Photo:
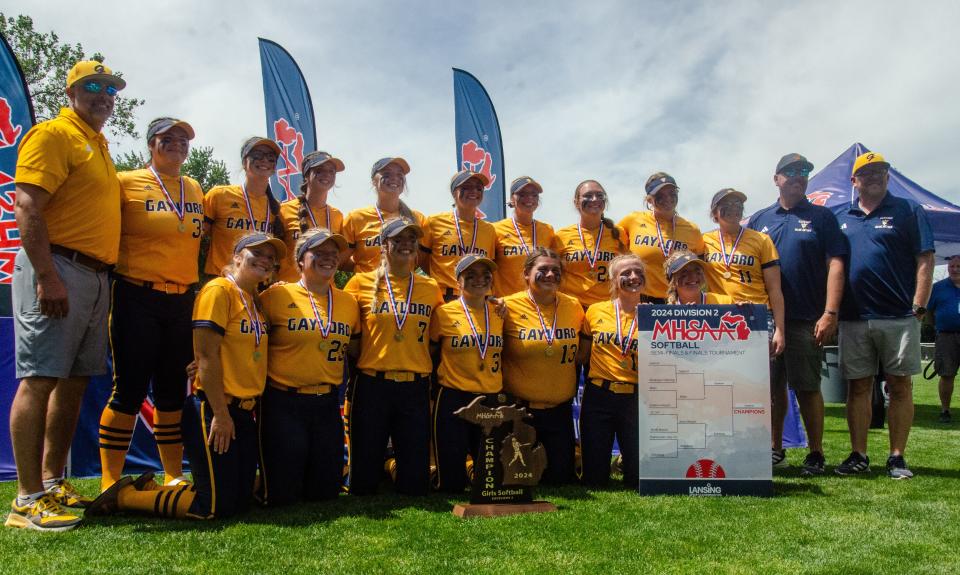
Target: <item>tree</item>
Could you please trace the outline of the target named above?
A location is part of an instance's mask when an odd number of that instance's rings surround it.
[[[138,152],[127,152],[113,158],[114,164],[117,172],[130,171],[140,169],[149,164],[149,160],[140,153]]]
[[[48,120],[58,115],[61,108],[68,106],[68,99],[64,89],[67,73],[77,61],[91,59],[103,62],[105,58],[99,52],[88,57],[80,43],[72,45],[61,43],[59,36],[53,31],[45,34],[35,31],[32,19],[28,16],[7,17],[0,11],[0,32],[8,41],[24,73],[38,121]],[[128,136],[138,138],[135,123],[134,112],[145,100],[117,95],[115,103],[114,112],[106,127],[115,136]]]
[[[228,171],[225,163],[213,157],[213,147],[191,148],[187,159],[181,169],[181,174],[195,179],[200,185],[204,192],[217,185],[226,185],[230,183]],[[150,159],[140,152],[126,152],[113,158],[117,172],[140,169],[149,164]]]

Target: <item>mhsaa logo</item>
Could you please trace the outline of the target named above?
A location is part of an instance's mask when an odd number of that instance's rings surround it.
[[[274,122],[274,140],[278,142],[283,152],[281,156],[284,165],[278,167],[276,174],[278,180],[285,191],[285,199],[289,200],[296,196],[296,192],[293,188],[291,181],[292,176],[300,173],[300,166],[303,160],[304,140],[302,133],[294,128],[284,117]]]
[[[719,341],[724,338],[735,341],[747,340],[751,332],[745,317],[742,315],[726,312],[720,319],[719,325],[713,325],[706,319],[678,319],[656,320],[653,330],[653,340],[664,338],[670,340],[695,341],[703,341],[708,337],[715,341]]]
[[[686,478],[691,479],[714,479],[725,478],[725,473],[722,466],[709,459],[699,459],[693,464],[689,466],[686,472]]]
[[[480,173],[487,177],[489,182],[485,190],[491,189],[497,176],[493,174],[493,163],[491,154],[481,147],[473,140],[469,140],[461,145],[461,170],[469,170]]]

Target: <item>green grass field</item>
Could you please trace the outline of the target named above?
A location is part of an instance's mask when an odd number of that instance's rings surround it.
[[[829,473],[821,478],[801,479],[795,467],[775,475],[775,498],[738,498],[642,497],[626,490],[540,489],[540,496],[558,505],[559,512],[490,519],[458,520],[450,511],[455,499],[439,496],[411,500],[390,495],[359,499],[342,496],[338,501],[279,511],[256,510],[237,521],[202,523],[119,516],[91,521],[67,534],[42,534],[0,529],[0,573],[379,573],[705,573],[960,573],[960,500],[958,496],[960,425],[947,426],[937,423],[936,383],[916,380],[917,414],[906,458],[917,475],[912,481],[889,481],[882,470],[887,450],[886,431],[871,432],[872,476],[840,479],[831,470],[849,451],[842,405],[828,405],[826,443]],[[13,482],[0,484],[0,499],[7,502],[16,494]],[[806,453],[791,449],[788,460],[797,467]],[[96,490],[97,480],[77,481],[90,494]]]

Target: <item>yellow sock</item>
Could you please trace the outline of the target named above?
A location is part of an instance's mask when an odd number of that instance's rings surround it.
[[[103,410],[99,424],[99,449],[102,469],[101,490],[104,490],[121,478],[126,456],[133,433],[136,420],[136,416],[115,411],[108,406]]]
[[[166,483],[182,475],[183,446],[181,432],[181,411],[165,411],[155,410],[153,419],[154,427],[154,433],[165,476],[163,483]]]
[[[175,518],[184,518],[195,497],[195,491],[188,486],[169,487],[146,491],[138,491],[132,486],[127,486],[119,492],[118,497],[119,509],[127,511],[137,511],[162,517]]]

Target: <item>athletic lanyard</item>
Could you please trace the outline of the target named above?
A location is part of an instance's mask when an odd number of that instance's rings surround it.
[[[409,285],[404,309],[402,313],[402,318],[398,308],[398,304],[396,300],[388,272],[384,274],[390,299],[393,309],[393,313],[395,320],[397,331],[394,336],[397,341],[402,341],[403,337],[402,330],[408,316],[413,293],[414,283],[414,273],[411,272],[409,278]]]
[[[237,289],[244,309],[251,324],[255,337],[255,347],[259,347],[263,333],[263,328],[260,321],[259,312],[254,305],[252,314],[243,290],[236,281],[233,275],[227,274],[226,276],[234,285]]]
[[[613,301],[616,320],[617,336],[619,341],[618,346],[620,354],[620,360],[622,365],[629,352],[630,343],[637,328],[637,315],[635,314],[629,329],[627,338],[624,340],[622,333],[621,314],[619,300]]]
[[[530,256],[531,248],[527,246],[519,227],[515,216],[511,218],[516,233],[520,243],[526,255]],[[532,245],[533,249],[537,249],[537,238],[536,221],[535,218],[532,222]]]
[[[586,245],[583,234],[582,227],[580,223],[577,224],[578,235],[584,250],[583,252],[587,259],[591,270],[595,268],[597,261],[602,238],[604,225],[602,221],[601,221],[599,230],[597,236],[595,245],[592,256]]]
[[[665,258],[668,257],[673,248],[667,248],[664,239],[659,221],[654,214],[653,218],[655,222],[659,245],[660,250]],[[675,225],[676,215],[672,216],[671,237],[675,237]]]
[[[489,344],[489,311],[485,299],[483,303],[484,310],[485,330],[482,340],[476,328],[474,321],[462,295],[459,299],[469,325],[477,343],[477,346],[481,360],[481,369],[483,369],[483,363]]]
[[[732,262],[732,258],[739,244],[745,230],[745,228],[741,226],[736,239],[732,245],[729,255],[726,253],[724,240],[722,230],[718,229],[718,235],[720,242],[721,253],[726,270],[723,274],[724,279],[728,279],[733,275],[730,271],[730,266]]]
[[[183,178],[181,177],[178,178],[180,191],[180,204],[174,202],[155,168],[151,165],[149,168],[159,186],[168,202],[172,206],[174,211],[177,216],[180,223],[178,227],[180,232],[185,231],[184,219],[185,207],[185,200]]]
[[[474,253],[477,239],[478,219],[474,216],[473,227],[473,235],[470,250],[466,251],[465,245],[463,241],[462,234],[459,223],[459,219],[455,209],[452,213],[453,222],[457,233],[458,243],[460,250],[459,256],[461,256]]]
[[[314,298],[312,293],[306,286],[302,278],[298,283],[307,293],[312,310],[319,326],[319,330],[324,340],[328,337],[332,324],[333,313],[334,307],[332,289],[328,284],[327,289],[327,323],[324,325]]]
[[[533,304],[535,308],[544,334],[544,338],[547,342],[548,348],[553,346],[556,330],[557,318],[559,314],[559,299],[557,302],[552,326],[550,330],[548,331],[540,308],[529,289],[527,291],[528,297]]]
[[[241,184],[242,192],[248,216],[250,220],[253,231],[262,231],[257,228],[255,219],[253,215],[251,204],[246,188],[246,183]],[[264,221],[264,231],[266,231],[266,223],[268,222],[270,214],[270,204],[269,199],[265,197],[266,203],[266,207]]]

